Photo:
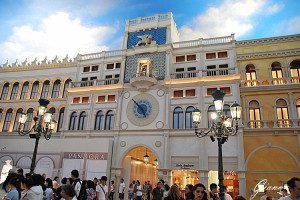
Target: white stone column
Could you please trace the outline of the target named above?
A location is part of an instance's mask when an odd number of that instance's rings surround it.
[[[126,58],[124,55],[122,58],[120,71],[119,82],[121,84],[125,83],[124,82],[125,74],[126,62]]]
[[[241,196],[246,197],[246,190],[247,192],[246,187],[246,179],[245,172],[240,172],[238,173],[239,185],[239,195],[243,195]]]
[[[172,55],[171,50],[167,50],[166,53],[166,62],[165,67],[166,65],[165,72],[165,79],[167,80],[171,78],[170,75],[170,69],[172,66],[173,65],[172,60]]]
[[[294,96],[292,92],[290,92],[288,93],[289,101],[289,105],[288,103],[290,112],[289,115],[289,119],[291,119],[293,123],[293,127],[297,126],[298,125],[297,120],[298,117],[297,116],[296,106],[294,102]]]

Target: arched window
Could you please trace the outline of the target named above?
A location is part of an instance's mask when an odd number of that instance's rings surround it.
[[[19,83],[17,82],[13,84],[13,88],[12,89],[10,98],[11,100],[15,100],[17,97],[18,92],[19,88]]]
[[[291,79],[292,83],[300,83],[300,59],[296,60],[293,60],[290,64],[290,69],[292,80]]]
[[[3,109],[0,108],[0,122],[1,122],[3,115]]]
[[[173,116],[173,128],[176,129],[183,129],[183,122],[184,124],[183,115],[183,111],[181,107],[177,107],[174,109]]]
[[[186,110],[185,117],[185,127],[186,129],[195,128],[195,126],[193,122],[192,116],[192,112],[193,112],[195,108],[193,106],[189,106]]]
[[[8,132],[10,127],[12,116],[13,108],[12,110],[11,108],[7,110],[5,119],[4,120],[3,129],[2,131],[4,132]]]
[[[62,130],[64,116],[65,108],[64,107],[60,109],[59,114],[57,126],[57,132],[60,132],[61,128]]]
[[[38,98],[39,86],[39,81],[35,81],[32,86],[31,95],[30,94],[30,99],[37,99]]]
[[[21,96],[20,94],[20,99],[26,99],[29,87],[29,82],[25,82],[22,87]]]
[[[70,79],[69,79],[65,81],[63,93],[63,98],[65,98],[67,94],[67,90],[70,86],[72,80]]]
[[[258,101],[254,100],[253,100],[249,102],[249,120],[250,118],[249,127],[252,128],[261,128],[261,123],[260,119],[261,121],[260,107]]]
[[[33,110],[34,112],[33,108],[29,108],[27,111],[27,119],[24,126],[24,130],[26,130],[26,131],[30,129],[31,128],[33,128],[31,126],[33,118]]]
[[[298,119],[300,119],[300,99],[297,99],[296,103],[297,117],[298,117]],[[300,122],[299,123],[300,123]],[[299,124],[300,125],[300,124]]]
[[[276,80],[273,80],[273,83],[276,84],[283,84],[283,82],[282,77],[283,79],[282,67],[280,63],[278,62],[273,62],[271,65],[272,78]]]
[[[102,111],[100,111],[102,110],[98,111],[96,115],[95,122],[94,130],[102,130],[103,128],[103,124],[102,126],[103,122],[103,118],[104,116]]]
[[[18,131],[19,123],[20,122],[18,122],[21,115],[23,113],[23,109],[21,108],[20,107],[17,111],[15,118],[14,123],[13,131]]]
[[[84,130],[86,126],[86,118],[87,116],[85,111],[84,111],[80,113],[79,118],[78,126],[78,130]]]
[[[50,113],[51,111],[52,115],[52,119],[56,120],[55,117],[56,109],[53,107],[52,106],[49,110]]]
[[[71,115],[70,117],[69,130],[76,130],[77,118],[77,113],[74,111]]]
[[[283,99],[278,99],[276,102],[276,111],[278,122],[278,126],[281,127],[288,127],[289,125],[289,120],[288,122],[289,117],[288,110],[287,102]]]
[[[56,80],[54,83],[53,87],[52,94],[51,98],[58,98],[59,96],[59,94],[61,82],[60,80]]]
[[[48,95],[50,87],[50,82],[51,81],[47,80],[45,81],[44,81],[42,90],[41,97],[43,99],[47,99],[48,97]]]
[[[114,115],[112,110],[109,110],[106,114],[105,120],[105,124],[104,129],[107,130],[112,130],[114,125]]]
[[[6,100],[7,98],[7,97],[9,90],[9,83],[5,83],[3,86],[3,87],[1,95],[1,100]]]
[[[216,114],[216,110],[214,105],[210,105],[208,108],[207,115],[208,123],[208,127],[211,127],[212,123],[213,123],[212,114]]]
[[[256,78],[257,80],[255,66],[252,64],[248,64],[246,67],[246,74],[247,86],[255,86],[257,85]]]

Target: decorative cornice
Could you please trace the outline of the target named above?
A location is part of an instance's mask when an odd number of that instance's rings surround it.
[[[235,43],[237,47],[244,46],[249,46],[265,44],[273,44],[286,42],[299,41],[300,39],[300,34],[298,34],[294,35],[282,36],[276,37],[264,38],[251,40],[237,41]]]
[[[5,72],[16,72],[25,71],[38,70],[53,69],[60,68],[64,68],[77,67],[78,62],[70,62],[66,63],[60,63],[54,64],[40,65],[28,66],[12,67],[8,67],[0,68],[0,73]]]
[[[238,61],[241,60],[260,59],[269,58],[280,57],[293,56],[300,55],[300,49],[292,49],[288,50],[274,51],[265,52],[249,53],[245,54],[241,54],[237,55],[237,59]]]

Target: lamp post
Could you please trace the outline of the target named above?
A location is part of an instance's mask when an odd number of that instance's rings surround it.
[[[215,106],[216,112],[212,113],[211,118],[214,120],[208,131],[199,130],[201,119],[201,112],[199,109],[195,109],[192,113],[193,122],[194,122],[196,126],[195,129],[195,133],[197,137],[202,138],[210,133],[210,138],[213,143],[217,138],[218,144],[218,174],[220,193],[220,199],[225,200],[224,187],[223,179],[224,181],[223,170],[222,149],[222,145],[227,141],[229,136],[236,135],[238,128],[238,121],[241,116],[241,106],[235,102],[230,108],[231,116],[223,115],[223,107],[224,103],[223,99],[225,95],[224,91],[219,90],[215,90],[212,95],[214,99],[213,101]]]
[[[33,174],[34,172],[35,165],[37,152],[39,141],[42,135],[42,133],[46,140],[49,140],[51,137],[51,135],[56,126],[56,122],[52,117],[52,113],[48,111],[46,113],[46,108],[49,103],[49,100],[45,99],[39,99],[38,115],[34,117],[34,124],[29,130],[25,130],[25,124],[28,117],[26,113],[22,113],[19,119],[19,121],[18,134],[22,136],[29,134],[30,138],[35,138],[35,145],[32,158],[30,170],[30,174]]]

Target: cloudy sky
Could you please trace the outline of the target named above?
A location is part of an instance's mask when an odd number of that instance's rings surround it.
[[[300,0],[180,0],[0,0],[0,64],[5,63],[7,59],[11,63],[17,59],[20,63],[26,58],[33,60],[36,56],[40,60],[46,56],[52,60],[57,54],[60,59],[66,56],[73,57],[78,53],[89,53],[109,50],[120,49],[123,35],[125,20],[160,13],[172,12],[179,31],[181,40],[186,40],[229,35],[234,32],[237,40],[242,40],[300,33]]]

